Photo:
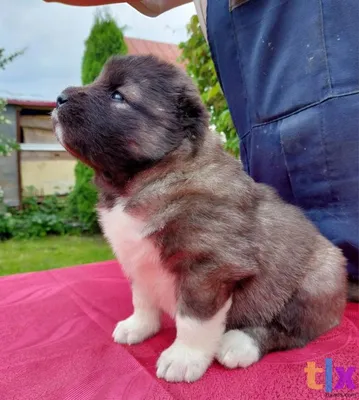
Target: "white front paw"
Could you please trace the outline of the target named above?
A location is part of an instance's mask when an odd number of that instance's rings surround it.
[[[133,314],[132,316],[123,321],[118,322],[113,332],[112,336],[115,342],[123,344],[134,344],[139,343],[148,338],[152,336],[158,332],[160,328],[160,322],[158,318],[149,320],[145,317],[141,318]]]
[[[170,382],[182,382],[180,381],[192,382],[198,380],[205,372],[211,363],[212,361],[212,357],[207,355],[198,349],[191,348],[177,341],[175,341],[171,346],[162,353],[157,363],[157,377],[162,378]]]
[[[239,330],[230,330],[223,335],[221,341],[219,349],[216,355],[216,359],[224,366],[230,369],[240,367],[245,368],[259,360],[260,356],[260,351],[253,338],[244,332]]]

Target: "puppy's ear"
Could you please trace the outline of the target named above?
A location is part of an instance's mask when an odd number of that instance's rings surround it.
[[[178,117],[182,128],[187,132],[187,136],[192,139],[198,138],[202,137],[206,130],[208,129],[209,115],[204,105],[201,100],[199,95],[196,89],[192,88],[184,87],[180,92],[178,96],[177,104],[178,112]]]

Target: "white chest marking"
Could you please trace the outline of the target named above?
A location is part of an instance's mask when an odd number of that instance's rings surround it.
[[[149,302],[173,316],[174,316],[176,307],[174,277],[162,267],[159,250],[155,247],[154,243],[143,235],[144,230],[146,223],[139,219],[133,217],[124,211],[124,205],[120,202],[110,210],[99,208],[98,212],[105,236],[111,245],[114,252],[122,266],[125,273],[131,281],[135,283]]]

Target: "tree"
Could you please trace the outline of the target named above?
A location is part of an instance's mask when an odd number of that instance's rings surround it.
[[[96,12],[93,26],[91,30],[90,34],[85,43],[85,50],[82,62],[82,83],[85,85],[94,81],[100,73],[105,63],[110,56],[117,54],[123,55],[127,53],[127,46],[124,39],[123,28],[118,26],[113,16],[106,10]],[[94,171],[79,161],[75,168],[75,185],[68,199],[69,214],[76,219],[90,232],[96,232],[98,229],[95,207],[97,200],[97,193],[92,181]]]
[[[5,137],[0,133],[0,156],[10,155],[12,151],[18,148],[16,141]],[[5,49],[0,47],[0,69],[3,69],[18,56],[23,53],[23,51],[17,52],[5,57]],[[6,111],[6,101],[0,98],[0,124],[8,124],[11,122],[5,118],[4,112]]]
[[[15,140],[8,138],[7,138],[0,133],[0,156],[5,156],[10,155],[12,151],[17,149],[19,147],[18,146]],[[6,102],[4,99],[0,99],[0,124],[8,124],[11,122],[5,117],[4,113],[6,110]]]
[[[187,31],[189,35],[189,39],[185,42],[180,43],[179,47],[182,49],[181,61],[185,62],[187,67],[187,72],[197,85],[201,94],[202,100],[209,110],[211,117],[211,124],[215,126],[218,133],[222,133],[226,136],[226,141],[224,145],[225,149],[237,157],[239,153],[238,137],[232,121],[228,107],[219,83],[211,56],[209,47],[202,33],[197,15],[194,15],[187,26]]]

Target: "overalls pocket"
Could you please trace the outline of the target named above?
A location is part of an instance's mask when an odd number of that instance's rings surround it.
[[[324,37],[323,12],[320,0],[229,0],[229,6],[233,32],[237,45],[243,78],[246,88],[251,125],[255,125],[273,120],[320,101],[331,94],[331,82]]]

